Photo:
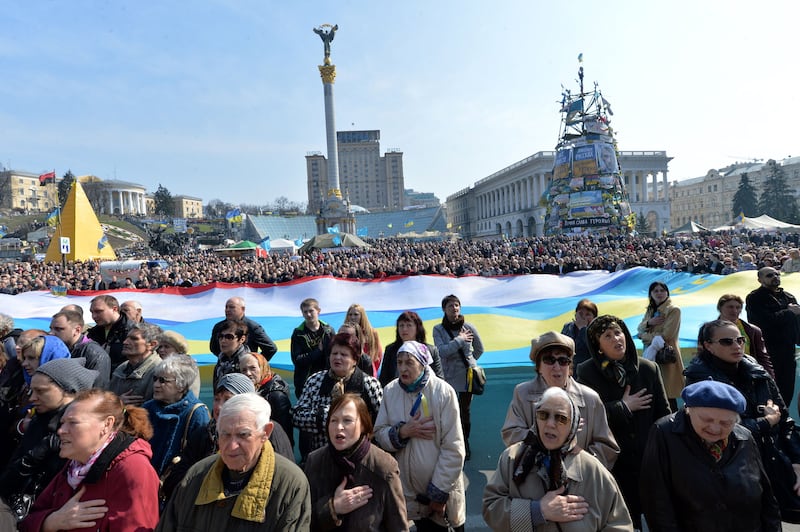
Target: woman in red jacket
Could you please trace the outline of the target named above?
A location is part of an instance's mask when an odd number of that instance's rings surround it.
[[[158,478],[150,462],[152,452],[146,440],[153,436],[147,413],[144,409],[131,406],[125,407],[115,394],[98,388],[78,393],[64,414],[58,434],[61,439],[60,455],[69,461],[36,500],[28,517],[20,523],[20,531],[54,532],[60,530],[84,530],[116,532],[149,531],[154,529],[158,521]]]

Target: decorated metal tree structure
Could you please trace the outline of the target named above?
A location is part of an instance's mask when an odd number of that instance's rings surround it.
[[[591,92],[584,91],[584,73],[581,65],[578,72],[580,89],[579,95],[565,89],[562,95],[561,108],[562,120],[552,178],[549,188],[542,197],[546,206],[545,233],[551,235],[590,232],[630,232],[635,222],[618,162],[616,142],[609,118],[613,113],[608,102],[595,84]]]

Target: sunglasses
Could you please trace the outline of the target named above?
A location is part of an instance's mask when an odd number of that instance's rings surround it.
[[[550,355],[546,355],[542,357],[542,362],[543,364],[551,366],[557,363],[560,366],[565,367],[571,365],[572,361],[569,357],[557,357]]]
[[[536,410],[536,417],[538,421],[546,422],[552,417],[557,424],[563,425],[567,425],[569,422],[569,417],[563,414],[553,413],[546,411],[540,410]]]
[[[155,376],[155,375],[151,378],[153,378],[153,383],[158,382],[162,384],[168,383],[175,382],[175,379],[169,379],[162,376]]]
[[[237,338],[237,336],[233,334],[227,333],[223,334],[219,334],[218,337],[221,340],[233,340]]]
[[[745,343],[745,337],[741,336],[734,338],[721,338],[717,340],[709,340],[709,343],[714,343],[714,342],[718,343],[723,346],[732,346],[735,341],[740,346]]]

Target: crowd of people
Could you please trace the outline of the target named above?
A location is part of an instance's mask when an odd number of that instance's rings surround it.
[[[363,306],[351,304],[339,332],[320,319],[320,303],[311,297],[299,303],[302,319],[291,335],[295,401],[290,400],[291,387],[269,368],[276,346],[262,326],[246,316],[242,297],[227,300],[223,319],[210,330],[209,348],[218,357],[213,373],[211,410],[199,399],[200,372],[181,335],[146,322],[141,304],[105,293],[93,297],[88,310],[95,325],[87,329],[81,306],[67,305],[52,317],[49,330],[15,330],[11,317],[0,315],[0,425],[1,437],[0,528],[27,530],[371,530],[464,531],[467,513],[463,467],[470,458],[471,404],[475,389],[469,385],[485,348],[478,329],[461,315],[461,301],[453,293],[442,298],[442,317],[429,337],[418,314],[406,310],[397,319],[395,341],[383,349]],[[649,285],[647,306],[635,332],[646,347],[640,356],[626,323],[585,299],[577,303],[573,322],[532,339],[530,355],[537,375],[515,387],[500,434],[505,448],[484,490],[482,514],[492,530],[642,530],[645,523],[650,530],[780,530],[781,520],[800,524],[800,434],[787,409],[794,395],[794,347],[800,338],[798,301],[780,287],[781,265],[791,264],[792,247],[784,261],[779,247],[759,256],[758,286],[746,296],[748,321],[741,319],[743,297],[725,293],[717,304],[719,312],[699,329],[696,355],[684,366],[678,343],[681,314],[664,282]],[[504,246],[521,252],[510,257],[524,265],[542,255],[531,240],[477,246],[470,253]],[[405,258],[415,261],[442,244],[424,244]],[[711,248],[725,261],[729,242]],[[581,241],[567,239],[563,251]]]
[[[64,268],[59,264],[17,262],[0,265],[0,292],[9,294],[60,287],[70,290],[153,289],[168,286],[202,286],[216,282],[270,284],[287,282],[307,277],[322,276],[357,279],[377,279],[394,276],[431,274],[461,276],[470,275],[493,276],[550,273],[560,274],[583,270],[615,271],[640,266],[695,273],[711,273],[725,275],[744,270],[754,270],[764,266],[778,267],[785,271],[800,271],[799,234],[749,234],[731,233],[727,234],[670,236],[654,238],[591,235],[520,238],[508,240],[433,242],[413,242],[396,239],[371,240],[369,248],[343,249],[334,254],[317,252],[300,255],[274,253],[263,259],[224,257],[210,251],[158,256],[169,265],[142,269],[137,278],[103,279],[96,262],[70,262]]]

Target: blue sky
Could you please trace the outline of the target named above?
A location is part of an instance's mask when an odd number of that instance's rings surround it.
[[[331,55],[337,67],[335,90],[337,129],[381,129],[381,150],[402,149],[407,187],[446,196],[537,151],[553,149],[557,141],[561,84],[574,89],[578,53],[583,52],[587,83],[597,81],[615,113],[612,121],[621,150],[666,150],[671,157],[670,179],[692,178],[739,160],[800,155],[795,129],[800,117],[794,94],[798,82],[796,22],[800,13],[798,2],[683,1],[663,2],[604,1],[394,2],[152,1],[4,1],[0,53],[0,163],[24,171],[89,174],[141,183],[153,191],[160,182],[173,192],[237,203],[267,203],[279,196],[306,202],[305,154],[326,149],[322,86],[317,68],[323,57],[322,41],[311,30],[322,23],[339,24]]]

